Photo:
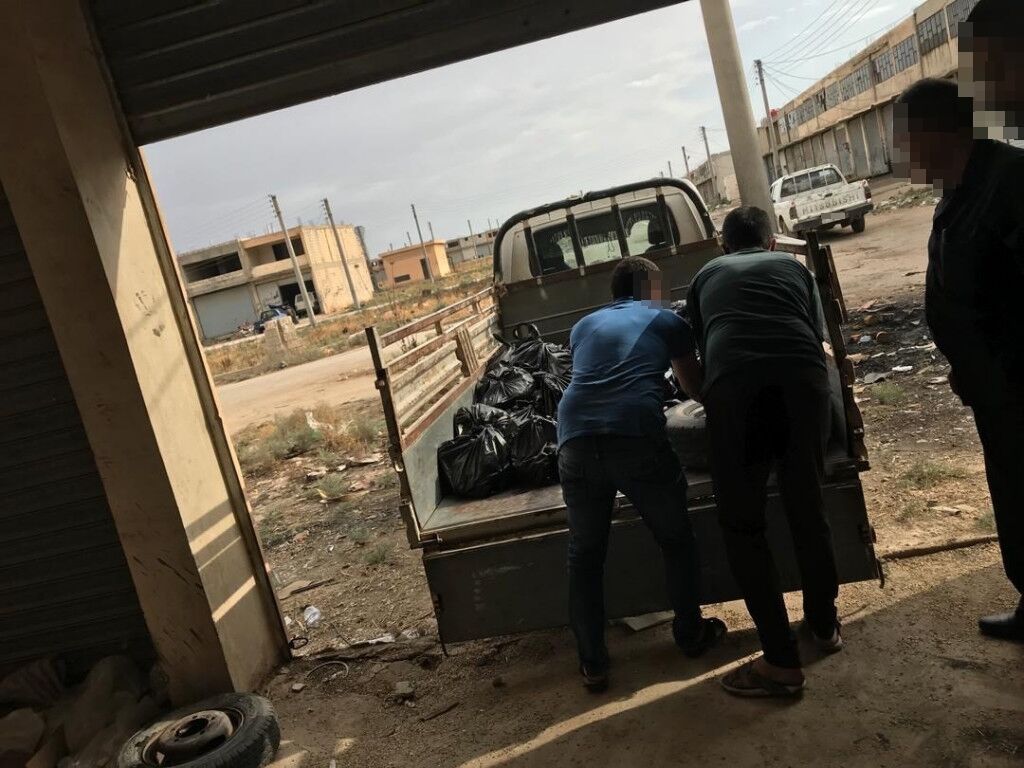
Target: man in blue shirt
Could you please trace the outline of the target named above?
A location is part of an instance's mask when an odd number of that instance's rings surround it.
[[[573,327],[570,339],[574,372],[558,408],[559,472],[570,528],[568,560],[571,625],[577,640],[581,671],[586,688],[597,693],[607,688],[608,654],[604,637],[603,571],[616,492],[623,493],[649,527],[662,550],[665,561],[668,592],[675,615],[673,630],[675,641],[689,657],[698,657],[724,637],[727,628],[720,619],[702,619],[698,588],[698,560],[686,505],[686,479],[667,440],[663,410],[665,372],[671,364],[681,385],[691,393],[700,389],[700,372],[688,324],[663,306],[659,267],[645,258],[631,257],[620,261],[612,275],[612,304],[585,317]]]

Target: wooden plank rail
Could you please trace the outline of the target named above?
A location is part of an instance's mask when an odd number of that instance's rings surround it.
[[[488,301],[493,302],[493,288],[488,288],[451,305],[450,305],[384,334],[380,335],[381,344],[386,347],[422,331],[433,328],[438,329],[444,321],[461,312],[471,310],[478,313],[483,302]]]

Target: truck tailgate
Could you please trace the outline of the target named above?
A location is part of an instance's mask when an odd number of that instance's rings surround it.
[[[560,626],[567,621],[568,591],[564,575],[569,532],[563,527],[557,530],[497,540],[450,550],[427,551],[423,560],[435,607],[440,637],[448,643]],[[613,524],[605,575],[606,607],[609,619],[669,609],[665,588],[661,555],[648,529],[626,506]],[[842,583],[872,580],[879,576],[861,485],[855,478],[831,482],[823,489]],[[713,500],[707,499],[690,509],[700,557],[702,604],[737,600],[741,595],[730,573]],[[769,496],[768,534],[785,592],[801,588],[788,525],[776,491]]]

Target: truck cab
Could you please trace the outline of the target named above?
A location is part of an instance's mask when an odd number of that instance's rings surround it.
[[[535,326],[546,340],[565,343],[576,320],[610,302],[609,278],[619,258],[640,254],[658,264],[671,300],[684,298],[694,275],[705,263],[723,254],[714,226],[697,189],[687,181],[657,179],[589,193],[523,211],[502,224],[495,243],[493,287],[392,331],[366,329],[389,436],[389,450],[402,490],[401,512],[411,546],[422,550],[426,581],[432,595],[441,642],[454,642],[565,625],[567,618],[566,550],[568,541],[566,510],[559,485],[509,490],[485,499],[458,499],[446,487],[438,468],[437,448],[453,436],[453,416],[459,408],[473,403],[475,385],[504,346],[526,324]],[[852,394],[853,370],[845,355],[842,302],[828,250],[793,240],[786,247],[808,258],[814,268],[835,353],[831,373],[839,430],[833,430],[824,491],[842,582],[876,579],[878,572],[860,478],[868,463],[863,441],[863,423]],[[657,546],[626,498],[618,498],[606,570],[606,605],[609,619],[664,610],[668,605]],[[704,603],[721,602],[741,596],[727,565],[709,473],[688,468],[689,511],[699,546]],[[785,588],[798,589],[800,577],[776,487],[769,490],[768,530]]]
[[[867,181],[848,182],[839,169],[830,163],[783,176],[771,185],[770,192],[779,229],[782,234],[799,234],[810,231],[820,231],[838,226],[850,226],[855,233],[863,232],[866,225],[865,217],[873,208],[871,189]]]

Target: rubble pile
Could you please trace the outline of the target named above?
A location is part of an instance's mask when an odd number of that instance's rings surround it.
[[[930,186],[922,188],[911,188],[893,195],[887,199],[876,203],[875,207],[876,211],[896,210],[916,207],[935,206],[939,202],[940,198],[936,196],[934,190]]]
[[[97,662],[78,685],[67,685],[63,665],[50,659],[39,660],[16,669],[0,680],[0,768],[114,768],[120,747],[134,732],[158,716],[167,704],[165,685],[157,667],[147,677],[128,656],[109,656]]]

